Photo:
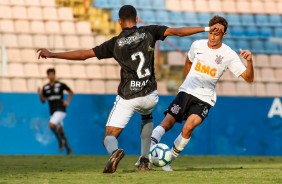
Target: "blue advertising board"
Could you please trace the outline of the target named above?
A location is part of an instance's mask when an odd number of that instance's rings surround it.
[[[219,97],[216,105],[211,109],[207,118],[193,133],[191,140],[183,152],[183,154],[200,155],[282,155],[282,99],[276,98],[240,97]],[[48,127],[49,115],[48,105],[40,103],[38,94],[0,93],[0,154],[59,154],[57,141]],[[64,121],[65,131],[74,154],[92,154],[103,155],[107,153],[102,143],[103,139],[106,121],[115,100],[115,95],[88,95],[76,94],[73,99],[67,111],[67,116]],[[135,114],[119,138],[119,147],[125,149],[127,154],[140,154],[140,115]],[[160,96],[160,100],[153,113],[155,126],[159,124],[164,117],[163,113],[175,96]],[[174,128],[164,135],[166,136],[160,141],[170,146],[181,131],[182,125],[177,123]]]

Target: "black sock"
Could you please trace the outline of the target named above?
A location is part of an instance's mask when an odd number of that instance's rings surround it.
[[[62,141],[59,133],[57,129],[55,128],[50,130],[53,132],[57,139],[60,145],[61,143],[62,145]]]
[[[65,145],[65,146],[68,150],[70,148],[68,144],[67,138],[66,137],[64,133],[60,133],[60,136],[63,141],[64,139]]]

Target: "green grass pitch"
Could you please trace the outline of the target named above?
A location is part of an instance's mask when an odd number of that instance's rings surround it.
[[[154,184],[171,183],[177,184],[186,183],[192,184],[203,183],[212,183],[219,184],[224,183],[228,184],[237,183],[241,184],[246,183],[246,184],[277,183],[282,183],[282,157],[252,157],[200,156],[182,156],[171,165],[175,171],[171,172],[164,172],[159,168],[153,167],[154,171],[146,172],[140,172],[135,169],[134,164],[138,157],[136,156],[126,156],[120,163],[117,173],[113,174],[101,174],[108,157],[102,156],[0,156],[0,184],[15,184],[19,183],[36,184],[60,184],[69,183],[78,184],[82,183],[89,184],[111,183],[116,184],[120,183],[125,184],[141,184],[150,183]]]

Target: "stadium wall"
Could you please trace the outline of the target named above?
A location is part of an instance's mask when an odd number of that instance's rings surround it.
[[[210,112],[208,117],[201,126],[196,129],[190,142],[182,154],[202,155],[282,155],[282,98],[269,98],[219,97],[216,105]],[[54,136],[48,128],[49,111],[47,104],[43,105],[39,102],[39,97],[35,94],[0,93],[0,154],[59,154],[58,150],[58,146]],[[75,95],[71,104],[68,109],[68,113],[64,123],[67,136],[75,154],[95,154],[102,155],[107,154],[102,144],[104,129],[107,119],[115,99],[115,95]],[[129,124],[119,138],[120,143],[120,147],[125,149],[127,154],[139,154],[140,150],[140,140],[139,136],[140,128],[140,115],[134,115]],[[175,96],[161,96],[158,104],[153,114],[156,126],[163,119],[163,112],[174,97]],[[181,125],[177,124],[174,129],[165,135],[162,141],[170,146],[181,130]]]

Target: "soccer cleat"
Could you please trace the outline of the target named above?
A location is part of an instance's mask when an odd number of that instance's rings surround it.
[[[103,171],[103,173],[112,173],[116,172],[119,161],[124,157],[124,150],[120,149],[119,149],[115,151],[114,151],[111,156],[106,165]]]
[[[69,147],[65,148],[67,149],[67,155],[73,154],[72,153],[72,149]]]
[[[152,170],[150,168],[150,164],[149,159],[144,157],[140,157],[139,162],[138,169],[141,171],[145,171]]]
[[[173,170],[169,164],[166,165],[161,168],[165,171],[173,171]]]
[[[140,159],[143,157],[141,155],[138,160],[134,165],[137,167],[139,167],[140,163]]]

